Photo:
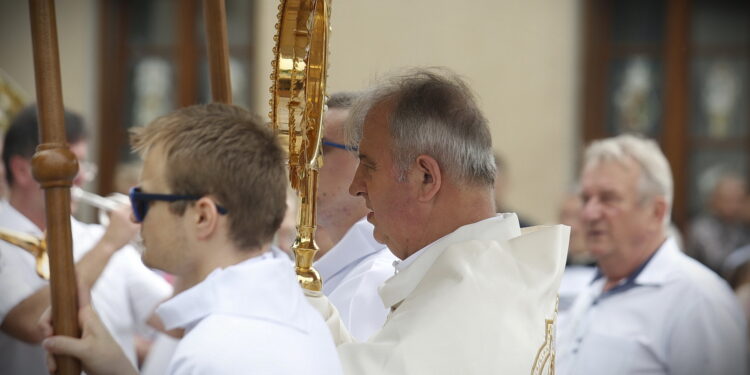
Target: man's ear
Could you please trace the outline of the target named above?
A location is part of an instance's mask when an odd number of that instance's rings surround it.
[[[31,161],[28,159],[17,155],[10,158],[10,171],[6,171],[6,173],[12,173],[13,179],[13,185],[16,185],[20,187],[27,187],[31,184],[38,184],[34,179],[32,173]]]
[[[192,208],[192,212],[190,219],[195,232],[195,235],[198,240],[206,240],[215,235],[218,229],[218,223],[220,219],[216,203],[210,198],[204,196],[196,201]]]
[[[668,206],[665,197],[655,197],[654,200],[652,210],[652,214],[655,220],[661,225],[665,216],[667,215],[667,208]]]
[[[416,178],[419,178],[419,195],[418,199],[421,201],[428,201],[433,199],[440,189],[442,184],[442,175],[440,167],[437,161],[429,155],[419,155],[416,159],[414,170],[417,174]]]

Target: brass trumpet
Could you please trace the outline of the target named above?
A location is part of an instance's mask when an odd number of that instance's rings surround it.
[[[34,256],[36,264],[36,272],[42,279],[49,280],[50,275],[49,262],[46,240],[29,234],[15,231],[4,228],[0,228],[0,240],[7,242],[20,248],[25,250]],[[71,189],[71,196],[77,201],[99,209],[99,220],[102,225],[108,225],[109,220],[107,213],[119,207],[124,204],[128,204],[128,197],[123,194],[116,193],[108,197],[103,197],[74,186]],[[133,245],[138,249],[140,249],[139,241],[134,241]]]
[[[119,193],[113,193],[106,197],[101,196],[87,191],[75,186],[71,187],[71,197],[78,202],[83,203],[98,209],[98,217],[99,223],[105,227],[109,225],[109,218],[108,213],[124,205],[130,205],[129,197],[127,195]],[[135,239],[130,242],[130,245],[134,247],[139,253],[143,253],[143,247],[140,235],[139,233]]]
[[[126,195],[119,193],[114,193],[107,197],[103,197],[99,195],[86,191],[79,187],[73,186],[71,189],[71,196],[75,201],[89,205],[99,210],[98,215],[99,223],[107,227],[109,220],[107,213],[112,211],[123,205],[129,205],[129,199]]]

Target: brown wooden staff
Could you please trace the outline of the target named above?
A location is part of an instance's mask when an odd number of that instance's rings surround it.
[[[229,55],[226,14],[225,0],[204,0],[204,9],[210,77],[212,97],[214,102],[231,103],[232,99],[229,64]]]
[[[77,159],[69,149],[66,141],[59,60],[54,0],[29,0],[36,88],[40,129],[40,143],[32,159],[32,173],[44,190],[46,209],[47,239],[50,263],[50,280],[52,317],[55,334],[80,337],[80,330],[77,317],[77,302],[76,279],[72,251],[72,241],[70,225],[70,187],[78,169]],[[57,373],[67,375],[81,374],[81,366],[79,360],[66,356],[56,356]]]

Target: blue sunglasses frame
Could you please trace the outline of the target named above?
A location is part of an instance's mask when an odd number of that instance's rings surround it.
[[[350,147],[343,144],[333,142],[325,140],[322,140],[322,145],[341,149],[351,151],[355,151],[355,152],[359,151],[357,146],[352,146]]]
[[[155,201],[162,201],[173,202],[187,200],[197,200],[201,198],[201,195],[190,195],[168,194],[161,194],[143,193],[140,187],[134,187],[130,189],[129,195],[131,206],[136,222],[140,223],[144,220],[150,206],[150,202]],[[218,212],[223,215],[228,213],[227,209],[215,203]]]

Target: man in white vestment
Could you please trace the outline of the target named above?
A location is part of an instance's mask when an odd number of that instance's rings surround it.
[[[171,288],[167,282],[144,266],[137,251],[127,244],[137,233],[138,226],[128,220],[129,210],[124,210],[113,213],[108,227],[85,224],[71,218],[71,229],[76,270],[81,281],[92,290],[94,304],[131,363],[136,364],[135,334],[147,323],[157,304],[171,295]],[[50,305],[50,289],[46,280],[37,274],[35,257],[25,250],[5,242],[0,242],[0,371],[4,374],[47,374],[44,349],[39,345],[44,337],[38,326],[39,318]],[[3,157],[9,189],[9,200],[0,202],[0,227],[40,238],[44,236],[46,222],[43,192],[31,173],[31,158],[39,141],[36,107],[30,106],[17,115],[5,136]],[[67,136],[71,149],[81,164],[85,165],[87,149],[86,135],[82,117],[67,110],[64,116]],[[86,180],[86,167],[72,182],[78,186]]]
[[[452,73],[432,69],[411,71],[369,90],[353,106],[350,117],[351,144],[357,145],[360,162],[350,187],[350,193],[363,198],[369,210],[367,220],[375,226],[374,237],[386,245],[401,261],[396,266],[397,274],[385,282],[380,291],[384,306],[391,311],[383,327],[365,342],[357,342],[344,327],[335,309],[321,293],[308,298],[323,314],[334,336],[345,372],[350,375],[397,374],[549,374],[554,359],[553,342],[556,296],[565,262],[569,228],[563,226],[535,227],[522,234],[516,214],[496,214],[493,195],[494,165],[489,128],[468,87]]]
[[[622,135],[592,143],[586,150],[581,177],[582,219],[587,248],[597,261],[598,273],[576,299],[566,318],[559,327],[558,354],[558,373],[562,375],[612,374],[731,375],[747,375],[746,323],[739,305],[726,283],[706,267],[682,253],[668,232],[673,193],[673,182],[669,164],[656,142],[630,135]]]
[[[328,109],[324,116],[323,161],[319,176],[316,241],[319,247],[318,258],[314,265],[323,279],[323,292],[337,309],[345,325],[353,337],[361,341],[365,340],[382,327],[388,312],[378,293],[378,288],[388,278],[394,275],[393,262],[397,259],[386,246],[376,241],[373,236],[373,226],[364,218],[369,210],[361,198],[349,194],[348,189],[357,167],[357,157],[347,149],[344,130],[344,124],[356,95],[351,93],[333,93],[327,101]]]
[[[184,108],[156,119],[148,126],[138,129],[134,134],[133,145],[144,157],[141,185],[131,191],[133,220],[142,223],[141,234],[146,248],[142,258],[146,264],[178,276],[186,289],[158,307],[156,311],[167,329],[185,329],[185,335],[179,342],[168,369],[169,374],[300,374],[335,375],[341,373],[341,366],[328,330],[317,312],[306,302],[289,261],[275,257],[268,249],[284,215],[287,178],[283,151],[273,133],[258,119],[239,107],[217,103]],[[80,358],[88,374],[133,374],[137,371],[125,361],[92,310],[84,304],[80,311],[83,333],[81,339],[57,336],[46,339],[43,346],[53,353],[64,353]]]

